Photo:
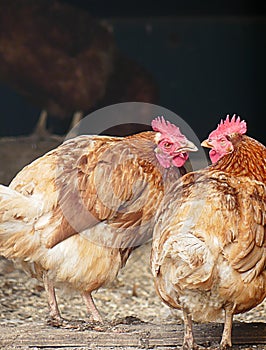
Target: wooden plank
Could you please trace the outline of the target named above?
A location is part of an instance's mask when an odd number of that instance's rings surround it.
[[[19,325],[0,325],[0,349],[21,349],[25,348],[46,349],[80,349],[84,348],[89,349],[148,349],[152,348],[161,349],[170,349],[182,345],[183,333],[183,326],[174,324],[158,325],[149,323],[145,323],[134,325],[120,325],[103,332],[91,330],[83,330],[59,329],[50,327],[43,324],[31,323],[26,323]],[[234,323],[233,330],[233,343],[235,346],[240,345],[248,345],[254,346],[260,344],[264,346],[259,349],[266,348],[266,323]],[[194,329],[195,337],[198,344],[208,346],[218,344],[221,338],[223,324],[195,324]]]

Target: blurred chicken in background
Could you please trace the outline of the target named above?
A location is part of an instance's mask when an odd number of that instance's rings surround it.
[[[87,11],[56,0],[16,0],[12,1],[0,0],[0,79],[28,99],[31,103],[48,112],[48,115],[65,120],[65,130],[67,129],[73,114],[79,110],[84,115],[91,111],[110,104],[133,101],[154,103],[158,102],[158,88],[151,74],[143,67],[121,53],[117,47],[114,37],[109,27],[91,16]]]

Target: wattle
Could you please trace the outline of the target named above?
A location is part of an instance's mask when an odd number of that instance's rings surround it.
[[[209,153],[210,158],[212,163],[215,163],[223,156],[215,150],[213,149],[211,149]]]
[[[185,163],[188,158],[188,154],[186,153],[182,153],[178,155],[173,158],[172,162],[174,166],[178,167],[182,167]]]

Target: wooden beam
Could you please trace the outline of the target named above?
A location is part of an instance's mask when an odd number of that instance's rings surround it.
[[[92,349],[151,349],[156,347],[156,349],[171,349],[182,345],[183,333],[183,326],[179,324],[169,324],[161,325],[146,323],[127,325],[119,325],[102,332],[88,329],[83,330],[63,329],[53,328],[41,323],[24,323],[18,325],[14,323],[0,324],[0,348],[8,350],[15,349],[31,348],[44,349],[77,349],[81,348]],[[246,345],[253,346],[253,349],[266,349],[266,323],[240,323],[236,322],[233,326],[233,344],[235,350],[237,345]],[[223,326],[222,324],[208,323],[210,324],[195,324],[194,329],[195,337],[198,344],[206,346],[216,345],[220,342]]]

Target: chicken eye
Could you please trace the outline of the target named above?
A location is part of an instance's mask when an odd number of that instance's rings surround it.
[[[164,141],[163,146],[165,149],[170,149],[172,145],[173,144],[169,142],[165,142]]]
[[[220,140],[219,142],[222,147],[226,146],[227,143],[225,139]]]

